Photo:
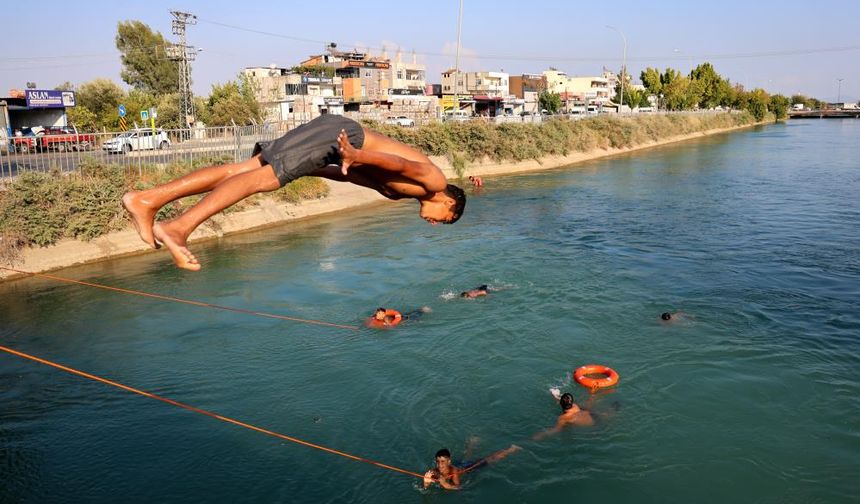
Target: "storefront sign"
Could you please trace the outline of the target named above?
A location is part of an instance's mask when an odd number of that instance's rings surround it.
[[[386,69],[390,68],[390,64],[388,62],[370,61],[361,61],[351,60],[347,62],[347,66],[352,67],[366,68],[377,69]]]
[[[63,108],[75,106],[75,93],[71,91],[45,90],[28,90],[25,91],[26,106],[30,108]]]

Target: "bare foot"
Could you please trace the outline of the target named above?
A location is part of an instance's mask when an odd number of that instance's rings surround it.
[[[355,161],[359,151],[350,143],[347,133],[342,129],[338,136],[337,141],[339,146],[339,150],[342,160],[342,174],[346,176],[349,168]]]
[[[132,219],[132,223],[142,240],[153,248],[159,248],[153,235],[153,224],[157,209],[153,209],[145,204],[139,197],[140,193],[132,191],[125,194],[122,198],[122,205],[128,212]]]
[[[201,266],[197,259],[186,246],[186,237],[177,232],[170,229],[168,224],[157,223],[153,227],[153,233],[155,238],[166,246],[171,254],[176,265],[181,268],[196,271],[200,270]]]

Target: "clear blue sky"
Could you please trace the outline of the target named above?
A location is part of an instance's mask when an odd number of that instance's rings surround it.
[[[860,100],[860,41],[855,26],[860,17],[860,3],[855,0],[781,1],[672,1],[646,2],[627,0],[613,2],[465,0],[461,67],[467,70],[497,70],[538,73],[551,65],[575,75],[599,74],[603,66],[619,69],[623,45],[619,33],[606,28],[607,23],[622,29],[628,40],[628,68],[635,77],[644,66],[672,66],[685,72],[709,55],[718,72],[736,82],[787,94],[799,92],[832,101],[837,97],[837,79],[842,77],[842,99]],[[143,2],[107,1],[76,2],[45,0],[38,2],[10,2],[3,6],[5,49],[0,56],[0,95],[31,80],[46,89],[67,80],[78,84],[100,76],[119,81],[119,58],[113,41],[118,20],[141,20],[172,39],[169,9],[187,10],[200,17],[199,25],[188,27],[189,44],[204,48],[193,68],[194,91],[207,94],[211,84],[231,79],[245,66],[290,66],[323,49],[322,41],[336,41],[341,48],[389,46],[391,56],[398,44],[408,53],[414,48],[427,66],[429,82],[440,82],[439,72],[454,64],[458,0],[414,1],[245,1],[151,0]],[[211,22],[223,23],[310,41],[294,40],[227,28]],[[853,46],[852,50],[782,55],[771,55],[780,51],[799,52]],[[761,57],[742,57],[753,53],[772,53]]]

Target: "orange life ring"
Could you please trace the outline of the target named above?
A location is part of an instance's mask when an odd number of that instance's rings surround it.
[[[574,380],[583,386],[592,390],[603,388],[611,387],[617,384],[619,377],[618,373],[612,369],[608,367],[600,365],[585,365],[576,369],[573,374]],[[601,374],[606,376],[603,378],[591,378],[587,375],[595,375]]]
[[[371,317],[369,323],[374,327],[393,327],[399,324],[402,320],[402,314],[396,310],[390,309],[385,309],[385,319],[392,317],[391,321],[378,321],[375,317]]]

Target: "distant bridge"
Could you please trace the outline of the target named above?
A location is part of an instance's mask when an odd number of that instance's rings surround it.
[[[802,119],[806,118],[813,119],[836,118],[860,118],[860,109],[829,109],[825,110],[794,110],[787,112],[790,119]]]

